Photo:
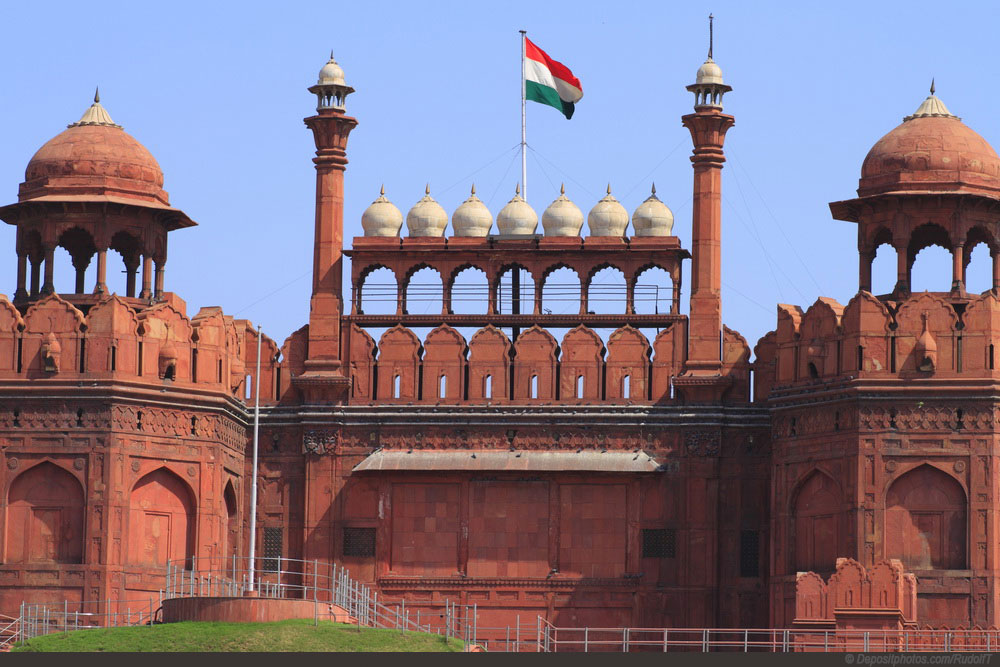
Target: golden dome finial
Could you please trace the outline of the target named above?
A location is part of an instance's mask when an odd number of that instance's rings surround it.
[[[474,182],[473,184],[472,182],[471,189],[471,195],[475,195],[476,191]]]
[[[384,185],[383,183],[380,188],[380,195],[384,196],[385,192]]]
[[[100,101],[99,90],[99,86],[94,88],[96,89],[95,90],[94,103],[99,103]]]
[[[607,186],[606,192],[609,196],[611,194],[611,190],[610,181]]]
[[[561,183],[560,189],[560,193],[561,195],[565,194],[565,190],[564,183]]]
[[[516,185],[515,191],[515,195],[518,196],[520,195],[520,185],[518,182]]]
[[[425,186],[425,195],[429,195],[429,184],[428,182]]]
[[[935,80],[933,76],[930,88],[930,94],[933,95],[935,94]]]

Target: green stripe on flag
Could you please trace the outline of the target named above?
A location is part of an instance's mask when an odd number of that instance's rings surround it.
[[[575,109],[575,105],[571,102],[567,102],[561,99],[555,89],[530,80],[526,82],[526,99],[551,106],[561,111],[567,119],[571,118]]]

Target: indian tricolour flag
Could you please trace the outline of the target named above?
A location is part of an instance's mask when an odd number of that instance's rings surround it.
[[[525,57],[524,70],[526,99],[549,105],[561,111],[568,120],[573,116],[576,102],[582,98],[583,94],[580,82],[566,66],[550,57],[542,50],[525,37]]]

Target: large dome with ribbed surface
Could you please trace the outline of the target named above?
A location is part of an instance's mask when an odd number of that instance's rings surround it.
[[[158,202],[168,206],[168,195],[163,190],[163,173],[154,157],[143,145],[113,122],[105,109],[96,100],[79,121],[43,145],[30,160],[25,171],[25,181],[20,187],[19,200],[23,201],[49,195],[101,195]]]
[[[863,164],[858,194],[862,196],[898,192],[975,192],[1000,199],[1000,158],[989,143],[950,112],[932,92],[912,116],[905,117],[904,122],[880,139],[869,152]]]

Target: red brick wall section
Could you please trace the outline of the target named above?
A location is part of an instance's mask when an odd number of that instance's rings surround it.
[[[470,501],[468,574],[472,577],[543,577],[549,573],[549,484],[544,482],[486,482],[471,482]]]
[[[625,549],[627,525],[623,519],[626,515],[626,486],[618,484],[597,485],[585,484],[565,484],[560,487],[561,520],[560,533],[559,568],[561,573],[568,576],[597,577],[618,577],[625,573]]]
[[[459,484],[394,484],[392,497],[393,515],[391,570],[397,574],[428,576],[454,576],[458,570]]]

